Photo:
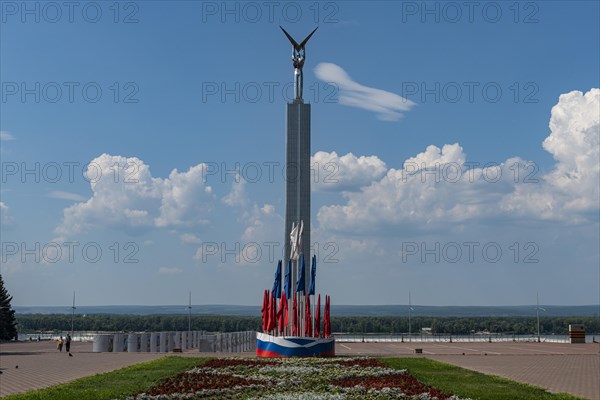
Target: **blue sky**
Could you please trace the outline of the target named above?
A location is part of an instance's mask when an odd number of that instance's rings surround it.
[[[597,304],[600,300],[598,190],[600,33],[597,1],[479,2],[470,9],[461,2],[273,2],[271,10],[261,2],[120,2],[78,2],[71,11],[60,3],[3,2],[0,45],[2,158],[2,274],[17,305],[66,305],[75,289],[81,304],[184,304],[191,289],[195,303],[259,304],[262,290],[271,286],[274,266],[283,246],[285,88],[293,78],[289,44],[279,28],[281,24],[299,41],[318,25],[319,29],[307,46],[304,100],[312,102],[313,204],[313,236],[320,260],[318,291],[331,294],[337,304],[404,304],[411,290],[414,303],[436,305],[531,304],[537,291],[545,304]]]

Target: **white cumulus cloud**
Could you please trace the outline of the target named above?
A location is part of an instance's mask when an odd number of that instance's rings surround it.
[[[552,133],[543,141],[543,146],[557,161],[555,170],[546,177],[548,183],[565,195],[569,197],[565,206],[569,208],[582,211],[597,208],[599,200],[600,152],[600,89],[593,89],[584,94],[578,91],[574,91],[560,96],[559,103],[553,107],[549,126]]]
[[[187,172],[179,172],[175,169],[170,173],[169,178],[163,181],[162,194],[162,198],[160,210],[160,214],[155,220],[156,225],[161,227],[172,226],[188,226],[207,223],[213,203],[212,187],[204,185],[204,178],[206,171],[206,164],[200,164],[190,168]]]
[[[63,237],[87,231],[94,227],[105,227],[132,232],[158,227],[170,227],[187,226],[204,223],[208,217],[214,200],[210,187],[205,185],[203,179],[204,163],[190,168],[187,172],[172,171],[167,179],[153,177],[147,164],[138,158],[103,154],[90,162],[86,175],[90,182],[92,196],[86,200],[64,209],[62,221],[55,230],[58,235]]]
[[[240,176],[238,174],[233,182],[231,191],[227,195],[222,198],[222,202],[229,206],[234,207],[240,207],[245,208],[248,203],[248,199],[246,191],[246,181]]]
[[[376,113],[379,119],[387,121],[397,121],[402,117],[404,112],[409,111],[415,104],[415,103],[403,97],[391,92],[366,86],[352,80],[345,70],[336,64],[330,63],[320,63],[315,68],[315,73],[318,79],[335,85],[339,90],[338,96],[340,104],[359,108],[374,112]]]
[[[357,190],[373,181],[381,178],[386,173],[387,168],[384,162],[376,156],[362,156],[358,157],[351,153],[341,156],[334,151],[330,152],[317,151],[311,160],[311,165],[315,176],[312,187],[316,190]]]
[[[599,146],[600,128],[598,111],[600,107],[599,90],[593,89],[586,93],[573,92],[560,96],[559,102],[552,110],[549,135],[543,143],[544,148],[552,154],[557,161],[553,170],[546,174],[538,173],[528,180],[528,172],[537,171],[535,163],[517,158],[511,158],[497,165],[470,167],[462,148],[458,143],[445,145],[441,148],[430,146],[424,152],[406,160],[402,169],[389,169],[383,178],[356,192],[345,193],[346,200],[344,204],[325,206],[318,211],[318,219],[322,228],[334,231],[356,231],[380,233],[392,228],[397,232],[403,228],[413,232],[453,227],[469,222],[497,219],[560,220],[574,223],[597,220],[599,207],[598,182],[600,177]],[[515,179],[515,171],[521,172]]]

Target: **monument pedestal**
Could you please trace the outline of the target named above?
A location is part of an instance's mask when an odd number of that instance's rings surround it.
[[[269,358],[286,357],[331,357],[335,356],[335,340],[333,337],[327,338],[318,338],[291,336],[273,336],[268,334],[257,332],[256,347],[256,353],[257,357]]]

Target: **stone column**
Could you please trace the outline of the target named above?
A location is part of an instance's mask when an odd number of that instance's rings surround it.
[[[108,352],[110,335],[100,334],[96,335],[94,335],[93,344],[93,352]]]
[[[116,334],[114,335],[113,344],[113,352],[123,352],[124,350],[124,335],[122,334]]]
[[[159,351],[162,353],[164,353],[168,351],[168,332],[160,332],[159,335],[160,335],[159,342]]]
[[[174,348],[177,349],[181,349],[181,342],[182,334],[180,331],[176,331],[174,337]]]
[[[144,332],[139,334],[139,351],[142,352],[148,352],[149,350],[149,336],[148,334]]]
[[[138,352],[138,335],[134,333],[129,333],[127,339],[127,352]]]
[[[175,332],[168,332],[167,335],[167,344],[168,342],[167,350],[168,352],[172,352],[175,347]]]
[[[152,352],[157,352],[158,343],[159,333],[157,332],[151,332],[150,335],[150,347],[149,351]]]

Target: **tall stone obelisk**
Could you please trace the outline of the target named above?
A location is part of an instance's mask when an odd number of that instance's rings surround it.
[[[311,106],[303,101],[303,75],[302,70],[305,59],[305,45],[317,29],[313,30],[299,45],[283,28],[281,28],[291,43],[293,52],[292,57],[294,69],[294,100],[287,104],[286,117],[286,169],[285,173],[286,185],[285,241],[284,268],[287,264],[291,253],[290,235],[293,222],[297,224],[303,221],[303,232],[300,253],[304,254],[306,266],[305,271],[305,280],[308,289],[310,269],[310,251],[311,241],[310,237],[311,227],[310,221],[311,215],[311,172],[310,168],[311,142]],[[297,279],[298,267],[292,269],[292,282],[295,286]]]

